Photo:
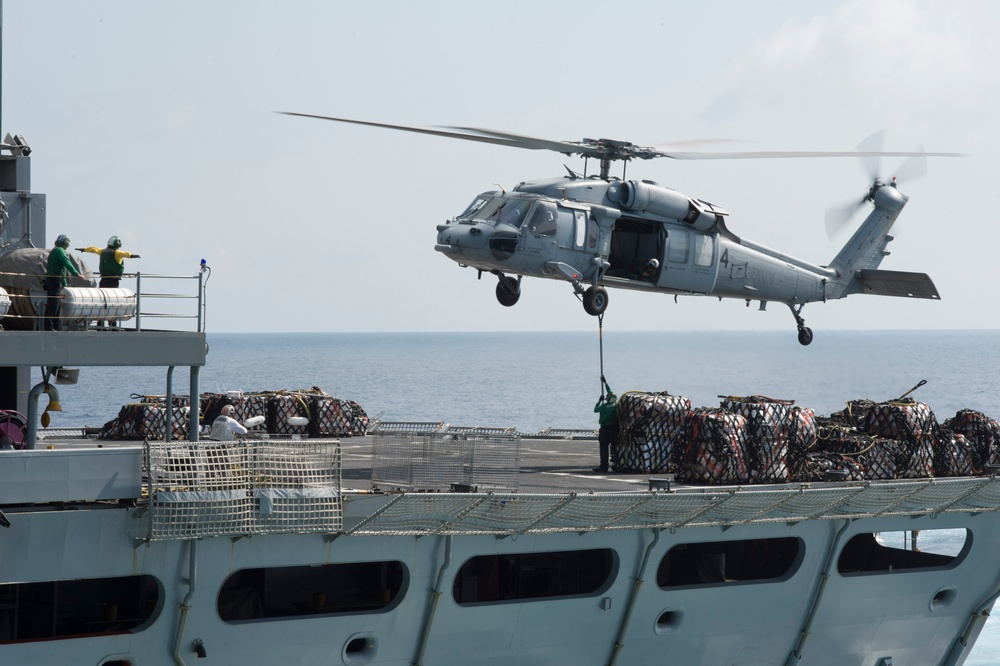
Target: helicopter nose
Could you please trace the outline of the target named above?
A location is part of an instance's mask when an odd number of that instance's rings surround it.
[[[436,250],[445,254],[472,260],[484,260],[489,258],[489,240],[492,230],[492,226],[477,224],[448,223],[437,227],[438,232]]]

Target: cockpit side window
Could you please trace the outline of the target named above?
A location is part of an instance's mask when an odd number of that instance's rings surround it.
[[[547,202],[541,202],[535,209],[531,217],[528,227],[530,233],[542,236],[554,236],[559,228],[556,219],[557,210],[555,206]]]
[[[574,211],[574,244],[577,249],[582,249],[585,247],[587,234],[587,221],[586,214],[582,211]]]

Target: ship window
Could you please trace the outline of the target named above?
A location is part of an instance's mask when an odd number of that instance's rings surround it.
[[[453,587],[454,600],[460,605],[549,599],[598,594],[609,585],[617,568],[617,558],[611,549],[594,549],[590,550],[488,555],[474,557],[465,562],[457,574]]]
[[[271,619],[342,613],[357,613],[387,610],[395,605],[403,593],[407,577],[403,564],[398,561],[377,561],[306,566],[255,568],[236,571],[225,580],[218,597],[217,607],[220,618],[226,623],[237,623],[250,620]]]
[[[662,589],[684,586],[701,586],[745,582],[755,582],[782,579],[792,574],[800,562],[803,549],[801,539],[793,537],[681,544],[673,547],[663,556],[657,571],[657,583]]]
[[[146,575],[124,577],[4,584],[0,585],[0,643],[11,643],[78,638],[90,636],[137,632],[149,625],[160,607],[161,589],[155,578]]]
[[[838,572],[844,575],[867,573],[884,573],[915,569],[945,568],[958,563],[971,546],[971,532],[965,529],[936,529],[901,532],[863,533],[853,536],[842,549],[838,562]]]

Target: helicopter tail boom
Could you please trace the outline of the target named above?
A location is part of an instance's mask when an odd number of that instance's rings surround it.
[[[866,199],[875,206],[868,216],[830,263],[829,268],[834,270],[838,277],[829,282],[825,297],[833,299],[841,298],[853,293],[870,293],[886,295],[896,295],[876,275],[889,272],[876,270],[888,252],[886,248],[892,237],[889,233],[899,214],[909,198],[897,190],[894,182],[888,185],[876,180]],[[864,283],[863,272],[872,277],[871,284]]]

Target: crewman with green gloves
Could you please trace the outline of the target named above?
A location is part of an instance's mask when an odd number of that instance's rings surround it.
[[[602,390],[602,394],[594,408],[594,412],[599,414],[599,430],[598,437],[600,457],[600,466],[593,468],[593,472],[608,472],[609,466],[610,444],[617,439],[618,429],[617,398],[603,375],[601,381],[606,393]]]

